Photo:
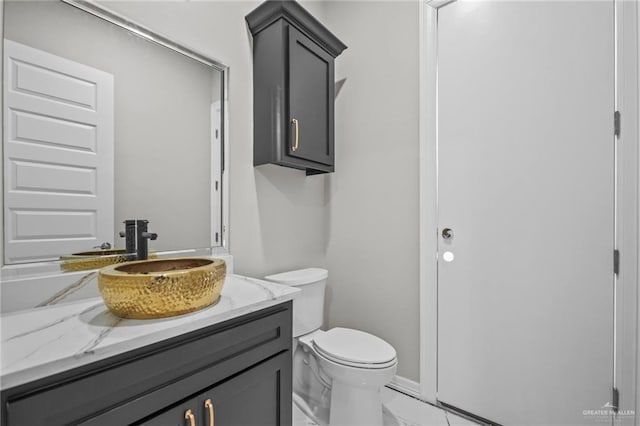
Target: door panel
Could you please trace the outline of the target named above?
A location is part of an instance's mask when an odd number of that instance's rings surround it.
[[[599,409],[610,400],[612,384],[613,338],[612,262],[614,218],[614,151],[612,124],[614,106],[613,1],[569,2],[475,2],[455,2],[438,10],[438,172],[439,233],[446,227],[453,229],[452,239],[439,238],[438,291],[438,400],[502,424],[583,424],[595,421],[582,411]],[[453,253],[453,261],[443,261],[445,251]]]
[[[332,64],[333,58],[303,34],[289,26],[289,54],[290,118],[298,121],[298,148],[294,150],[296,126],[292,125],[288,155],[327,165],[333,165],[333,157],[331,139],[333,139],[333,116],[334,102],[332,90],[334,77]]]
[[[113,242],[114,233],[113,192],[114,143],[113,136],[113,75],[9,40],[4,40],[4,158],[4,176],[5,264],[57,260],[60,254],[87,250],[104,242]]]

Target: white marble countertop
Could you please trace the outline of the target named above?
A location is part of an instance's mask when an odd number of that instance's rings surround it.
[[[183,334],[293,299],[297,289],[237,275],[227,275],[219,303],[196,312],[166,319],[148,320],[132,320],[119,318],[110,313],[100,298],[92,298],[63,304],[20,311],[0,316],[1,339],[0,360],[0,385],[5,389],[29,382]]]

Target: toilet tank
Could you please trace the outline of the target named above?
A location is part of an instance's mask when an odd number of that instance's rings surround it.
[[[293,303],[293,337],[298,337],[302,335],[307,334],[320,328],[323,322],[324,302],[324,297],[328,272],[327,270],[319,268],[309,268],[292,271],[266,276],[265,279],[279,284],[293,286],[301,290],[295,296]]]

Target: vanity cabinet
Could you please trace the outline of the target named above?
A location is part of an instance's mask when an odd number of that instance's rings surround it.
[[[221,425],[248,426],[250,425],[271,426],[281,425],[281,416],[279,402],[282,396],[283,388],[281,381],[283,374],[291,360],[286,352],[259,364],[240,374],[210,388],[196,396],[144,421],[139,425],[144,426],[190,425],[204,426]],[[287,408],[291,412],[291,405]]]
[[[254,130],[254,167],[269,163],[306,170],[307,175],[334,172],[334,59],[347,47],[295,1],[265,1],[245,18],[253,37]]]
[[[292,306],[290,301],[148,346],[12,388],[2,390],[2,424],[8,426],[35,425],[199,425],[290,425],[292,420],[291,375],[291,347],[292,339],[291,316]]]

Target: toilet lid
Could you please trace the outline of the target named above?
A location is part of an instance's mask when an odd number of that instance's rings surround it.
[[[321,354],[340,363],[355,364],[387,364],[396,359],[396,351],[391,345],[378,337],[362,331],[344,328],[334,328],[315,337],[314,338],[314,346]]]
[[[266,276],[264,279],[277,283],[293,286],[299,286],[325,280],[328,278],[328,272],[326,269],[316,268],[309,268],[292,271]]]

